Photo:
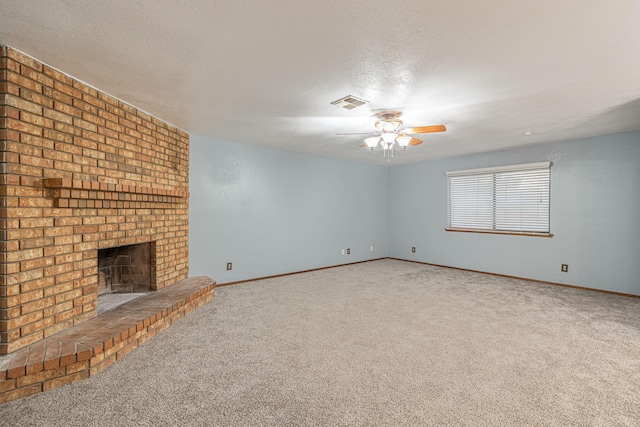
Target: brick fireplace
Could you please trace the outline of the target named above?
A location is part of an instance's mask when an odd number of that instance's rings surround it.
[[[99,254],[110,248],[140,245],[149,249],[146,290],[160,290],[188,277],[188,185],[189,137],[187,133],[77,80],[14,49],[2,46],[0,52],[0,141],[1,163],[0,190],[2,198],[0,209],[0,354],[10,354],[95,317],[99,286],[106,286],[99,280]],[[122,263],[127,255],[115,254],[114,263]]]

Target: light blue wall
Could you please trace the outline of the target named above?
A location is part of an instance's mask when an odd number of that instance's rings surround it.
[[[276,150],[236,143],[219,141],[192,135],[190,139],[190,276],[206,275],[221,283],[274,275],[388,256],[388,168],[379,166]],[[351,248],[351,255],[340,255],[343,248]],[[233,271],[226,271],[227,261],[233,262]],[[372,244],[375,252],[369,252]]]
[[[389,171],[389,252],[392,257],[541,280],[640,295],[640,131],[551,144],[391,167]],[[551,161],[551,226],[552,238],[449,232],[444,231],[447,219],[447,200],[446,171],[534,162]],[[569,264],[569,273],[561,273],[561,263]],[[418,249],[414,255],[411,251],[412,245]]]
[[[640,295],[640,131],[573,141],[389,167],[325,158],[191,136],[190,198],[190,275],[207,275],[222,283],[389,256],[450,266]],[[544,161],[553,161],[551,183],[551,238],[446,232],[446,171]],[[233,261],[234,269],[229,272],[225,270],[226,261]],[[341,248],[351,248],[351,256],[339,254]],[[560,272],[561,263],[569,264],[569,273]],[[411,254],[411,246],[416,246],[418,252]]]

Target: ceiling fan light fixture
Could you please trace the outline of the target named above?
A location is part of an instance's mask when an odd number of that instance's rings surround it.
[[[376,147],[378,145],[380,138],[376,136],[377,137],[371,137],[367,138],[364,140],[367,146],[372,149]]]
[[[381,134],[382,138],[386,144],[390,144],[394,142],[396,140],[397,134],[395,133],[389,132],[385,132]]]
[[[406,128],[403,127],[403,121],[399,119],[401,113],[393,111],[384,111],[375,115],[379,120],[375,121],[375,126],[378,132],[365,132],[338,134],[336,135],[358,135],[356,134],[369,135],[373,134],[377,136],[367,137],[360,146],[362,147],[366,146],[373,152],[382,151],[385,158],[389,161],[391,157],[394,157],[394,151],[405,151],[408,146],[415,146],[420,145],[423,141],[409,135],[446,131],[445,125],[434,125]]]
[[[401,134],[401,135],[396,138],[398,145],[404,149],[405,148],[408,146],[412,138],[411,136]]]

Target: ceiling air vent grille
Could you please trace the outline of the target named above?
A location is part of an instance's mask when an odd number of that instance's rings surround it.
[[[354,109],[358,107],[369,103],[369,101],[364,100],[351,95],[349,95],[335,101],[331,102],[332,105],[350,110]]]

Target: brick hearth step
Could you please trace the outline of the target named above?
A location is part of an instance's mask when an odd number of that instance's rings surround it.
[[[215,282],[207,277],[201,276],[186,279],[157,291],[150,293],[105,312],[94,318],[67,329],[44,340],[8,355],[0,355],[0,402],[5,402],[81,380],[96,374],[184,316],[214,297]]]

